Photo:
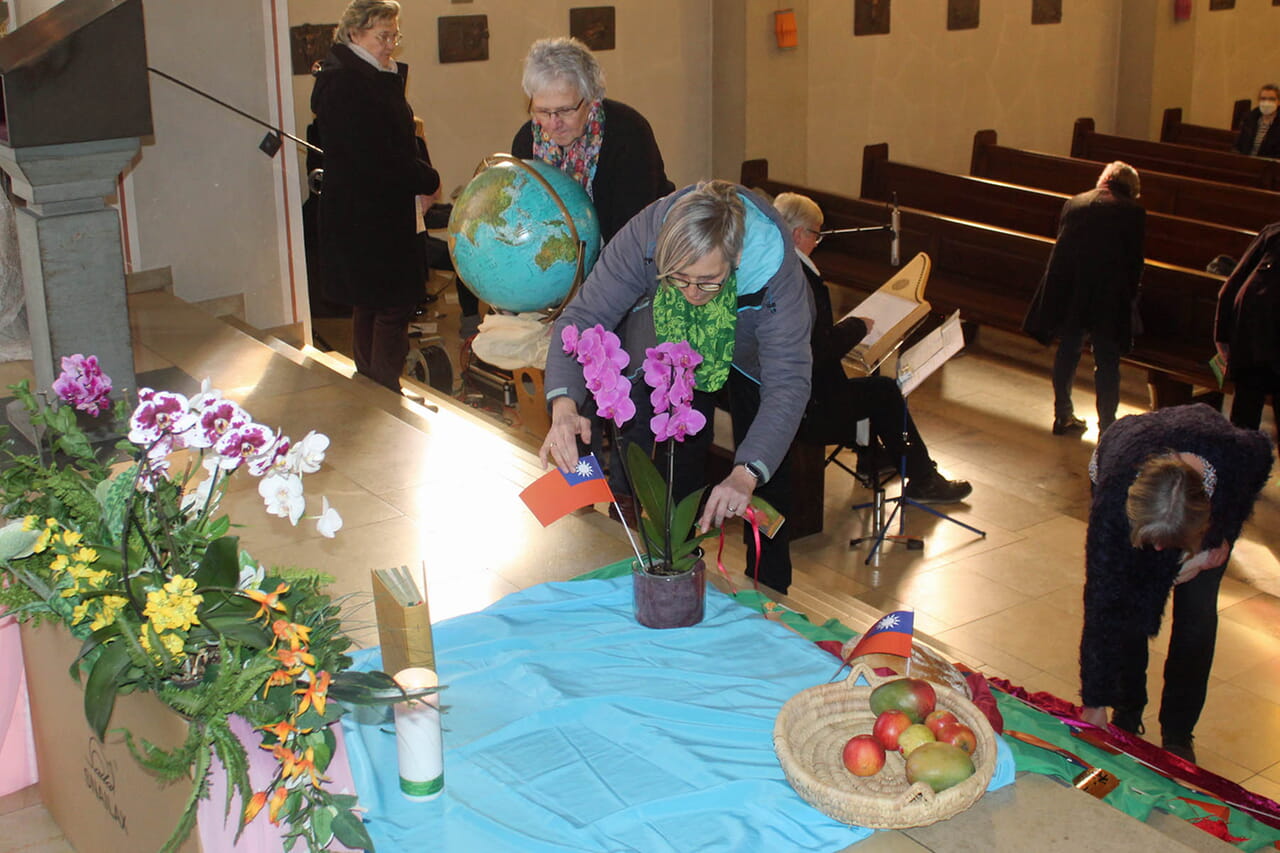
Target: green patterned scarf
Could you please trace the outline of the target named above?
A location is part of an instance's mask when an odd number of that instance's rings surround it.
[[[737,314],[736,271],[724,283],[723,287],[710,302],[701,306],[693,306],[674,285],[662,284],[653,297],[653,313],[656,336],[660,343],[676,343],[686,340],[704,359],[695,372],[695,389],[710,393],[718,390],[726,383],[734,352]]]

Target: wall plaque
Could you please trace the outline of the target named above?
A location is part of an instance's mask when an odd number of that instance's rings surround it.
[[[1062,23],[1062,0],[1032,0],[1032,18],[1031,22],[1033,25]]]
[[[316,65],[324,59],[333,43],[337,24],[324,24],[318,25],[304,24],[290,28],[290,45],[292,72],[295,75],[305,75],[313,73]]]
[[[1235,6],[1235,0],[1210,0],[1209,7],[1210,11],[1233,9]]]
[[[487,15],[463,15],[461,16],[442,16],[438,18],[439,62],[444,63],[475,61],[486,61],[489,57]]]
[[[854,19],[854,36],[886,34],[890,33],[890,0],[855,0]]]
[[[979,12],[980,0],[948,0],[947,9],[947,30],[955,30],[972,29],[979,27]]]
[[[599,6],[597,7],[579,7],[570,9],[570,34],[585,43],[592,51],[611,50],[615,49],[615,6]]]

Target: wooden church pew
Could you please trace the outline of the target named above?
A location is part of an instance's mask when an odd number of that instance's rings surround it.
[[[1080,118],[1075,122],[1070,156],[1103,162],[1121,160],[1128,162],[1140,171],[1146,169],[1225,183],[1271,190],[1280,187],[1280,163],[1274,160],[1189,146],[1097,133],[1092,118]]]

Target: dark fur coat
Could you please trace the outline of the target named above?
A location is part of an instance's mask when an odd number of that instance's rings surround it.
[[[1105,431],[1097,449],[1097,469],[1086,542],[1085,618],[1080,653],[1083,704],[1102,707],[1114,704],[1116,688],[1111,677],[1116,670],[1110,639],[1120,633],[1156,634],[1179,567],[1180,554],[1174,550],[1134,549],[1129,542],[1130,533],[1124,507],[1128,491],[1141,464],[1149,457],[1168,452],[1187,452],[1199,455],[1215,468],[1218,482],[1211,500],[1211,520],[1202,548],[1235,542],[1271,469],[1272,451],[1268,439],[1260,432],[1234,427],[1217,411],[1205,404],[1167,408],[1119,419]]]

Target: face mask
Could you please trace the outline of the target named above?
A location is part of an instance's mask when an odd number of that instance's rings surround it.
[[[1259,110],[1262,115],[1269,116],[1275,113],[1277,108],[1277,103],[1273,100],[1261,100],[1259,103]]]

